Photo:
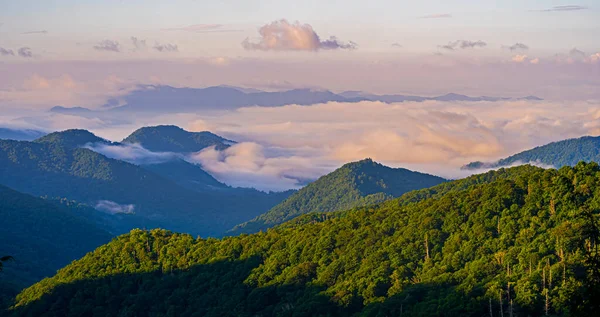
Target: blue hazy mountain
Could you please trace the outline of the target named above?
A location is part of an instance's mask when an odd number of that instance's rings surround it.
[[[18,129],[4,128],[0,127],[0,139],[10,140],[25,141],[31,141],[36,139],[46,134],[45,132],[29,129]]]
[[[61,197],[74,200],[93,206],[102,205],[104,210],[114,214],[130,213],[129,220],[133,227],[159,227],[170,228],[201,235],[219,235],[235,225],[251,219],[269,209],[287,197],[291,193],[266,193],[250,189],[235,189],[219,183],[196,166],[196,174],[203,173],[199,181],[210,181],[201,188],[194,188],[189,179],[176,179],[177,173],[167,173],[171,177],[165,177],[149,168],[110,158],[81,146],[91,143],[115,144],[100,138],[85,130],[68,130],[50,134],[33,142],[17,141],[0,141],[0,184],[6,185],[22,192],[38,196]],[[191,177],[193,173],[178,171]],[[219,187],[214,190],[206,190],[214,187]],[[210,182],[217,183],[212,187]],[[193,168],[188,165],[183,168]]]
[[[480,96],[482,97],[472,97],[452,93],[440,96],[428,97],[401,95],[379,95],[366,93],[358,91],[348,91],[340,93],[334,93],[328,90],[306,89],[295,89],[286,91],[268,92],[251,89],[228,86],[218,86],[203,88],[179,88],[168,86],[144,85],[126,95],[114,100],[103,107],[103,111],[116,112],[163,112],[209,110],[230,110],[244,107],[255,106],[274,107],[292,104],[303,105],[308,105],[331,102],[346,102],[377,101],[389,103],[412,101],[419,102],[431,100],[446,101],[490,101],[511,100],[511,98]],[[71,108],[55,107],[50,111],[59,113],[83,116],[89,116],[91,110],[79,107]],[[533,96],[515,99],[539,100],[543,99]]]
[[[135,131],[121,142],[123,143],[138,144],[151,151],[156,152],[164,152],[187,153],[197,152],[208,147],[214,146],[218,150],[222,150],[227,148],[235,142],[221,137],[208,131],[198,132],[189,132],[179,127],[171,125],[161,125],[163,126],[144,127]]]

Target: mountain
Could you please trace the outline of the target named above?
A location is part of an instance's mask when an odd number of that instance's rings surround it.
[[[98,212],[90,208],[73,208],[18,192],[4,186],[0,185],[0,250],[0,254],[13,256],[15,261],[6,264],[0,280],[0,301],[8,295],[14,296],[24,287],[29,286],[45,277],[53,275],[59,269],[93,250],[97,247],[110,241],[113,235],[99,228],[87,218]]]
[[[108,145],[112,145],[112,142],[101,138],[86,130],[78,129],[72,129],[59,132],[54,132],[46,135],[35,140],[33,142],[41,144],[47,144],[53,146],[63,147],[72,149],[81,147],[87,144],[100,143]]]
[[[555,142],[528,150],[497,161],[488,163],[484,162],[472,162],[462,167],[462,169],[469,170],[488,168],[493,168],[509,166],[520,163],[536,163],[559,168],[563,166],[575,166],[580,161],[593,162],[600,162],[600,137],[585,136],[580,138],[571,139]]]
[[[107,157],[89,149],[79,147],[85,144],[99,142],[110,143],[84,130],[68,130],[48,135],[33,142],[0,141],[0,183],[22,192],[38,196],[61,197],[77,201],[100,209],[115,217],[126,216],[129,229],[137,227],[155,228],[159,227],[204,235],[219,235],[235,225],[251,219],[285,199],[291,193],[265,193],[254,190],[234,190],[200,191],[179,185],[191,182],[192,174],[187,175],[187,179],[174,180],[163,177],[143,167]],[[202,178],[209,181],[206,186],[217,181],[203,173]],[[204,172],[197,166],[196,174]],[[174,166],[168,166],[172,171]]]
[[[0,139],[12,140],[25,141],[30,141],[43,136],[45,133],[40,131],[28,129],[19,129],[1,128],[0,126]]]
[[[16,316],[399,316],[594,316],[598,310],[600,293],[599,262],[594,246],[600,243],[597,202],[600,198],[600,168],[596,163],[582,164],[553,171],[523,166],[445,183],[416,195],[408,194],[375,206],[334,213],[312,213],[265,232],[221,239],[199,239],[162,230],[135,230],[114,240],[62,269],[54,276],[30,287],[19,295],[12,314]]]
[[[409,191],[433,186],[446,181],[439,177],[420,173],[400,168],[390,168],[375,162],[370,159],[360,161],[347,164],[333,172],[320,178],[297,192],[267,212],[248,222],[239,225],[232,229],[231,234],[255,232],[269,228],[303,214],[314,212],[328,212],[375,204],[401,195]]]
[[[222,150],[227,148],[235,142],[206,131],[202,132],[188,132],[176,126],[172,126],[162,125],[164,126],[145,127],[138,129],[122,141],[122,143],[139,144],[150,151],[157,152],[191,153],[196,152],[208,147],[213,146],[218,150]]]
[[[93,112],[97,115],[104,114],[108,112],[155,112],[160,113],[178,111],[219,110],[232,110],[244,107],[258,106],[269,107],[275,107],[294,104],[299,105],[310,105],[331,102],[347,102],[378,101],[388,103],[405,102],[409,101],[420,102],[431,100],[446,101],[489,101],[512,100],[543,100],[534,96],[519,98],[486,97],[488,96],[472,97],[452,93],[440,96],[428,97],[401,95],[381,95],[366,93],[358,91],[348,91],[337,94],[327,90],[305,89],[296,89],[284,91],[266,92],[230,86],[219,86],[203,88],[181,88],[159,85],[142,85],[137,89],[122,97],[123,103],[114,101],[104,106],[105,110]],[[72,108],[54,107],[51,111],[60,113],[90,117],[90,109],[78,107]]]
[[[156,174],[173,181],[183,187],[194,190],[201,191],[223,189],[233,189],[217,180],[211,175],[202,169],[201,166],[190,163],[181,159],[176,159],[174,160],[160,163],[141,165],[141,167]]]

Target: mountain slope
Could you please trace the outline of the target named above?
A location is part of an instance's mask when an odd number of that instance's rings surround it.
[[[585,136],[580,138],[570,139],[551,143],[522,152],[516,154],[493,163],[477,162],[473,162],[463,166],[463,169],[470,169],[493,168],[512,165],[518,163],[539,163],[559,168],[563,166],[575,166],[580,161],[593,162],[600,162],[600,137]]]
[[[433,186],[445,182],[443,178],[402,169],[393,169],[374,162],[369,159],[347,164],[301,189],[290,197],[264,214],[246,223],[236,226],[231,232],[232,234],[257,232],[284,222],[300,215],[312,212],[328,212],[378,203],[403,194],[409,191]]]
[[[152,127],[144,127],[135,131],[121,142],[123,143],[138,144],[151,151],[156,152],[164,152],[187,153],[197,152],[207,147],[214,146],[218,150],[222,150],[228,147],[235,142],[223,138],[207,131],[201,132],[188,132],[176,126],[156,126]]]
[[[102,203],[110,213],[119,213],[123,206],[133,205],[133,214],[126,216],[131,223],[129,228],[140,227],[154,228],[159,227],[204,235],[219,235],[236,224],[249,220],[270,208],[285,198],[288,194],[269,194],[258,192],[248,193],[244,191],[232,193],[227,191],[201,192],[182,187],[175,182],[135,165],[106,157],[88,149],[75,147],[82,143],[95,142],[98,138],[86,131],[69,130],[64,132],[53,134],[33,142],[0,141],[0,183],[11,187],[19,191],[39,196],[62,197],[78,201],[93,206]]]
[[[96,226],[88,220],[86,213],[98,213],[92,209],[74,209],[42,199],[18,192],[4,186],[0,185],[0,248],[0,254],[13,256],[16,260],[6,264],[1,278],[0,297],[5,293],[14,292],[13,296],[21,289],[55,273],[59,269],[74,260],[79,258],[101,245],[110,241],[112,235]]]
[[[596,278],[598,261],[589,245],[600,243],[597,215],[600,198],[600,167],[596,164],[579,164],[574,168],[546,170],[524,166],[500,173],[442,184],[445,195],[407,202],[405,196],[386,202],[379,206],[331,214],[320,213],[305,215],[288,224],[262,233],[222,239],[200,239],[160,230],[148,231],[135,230],[114,240],[59,271],[55,276],[34,285],[19,295],[13,314],[35,316],[126,315],[149,316],[165,315],[188,316],[484,316],[503,314],[517,316],[593,316],[597,312],[600,281]]]
[[[30,141],[43,136],[45,133],[40,131],[27,129],[17,129],[1,128],[0,126],[0,139]]]

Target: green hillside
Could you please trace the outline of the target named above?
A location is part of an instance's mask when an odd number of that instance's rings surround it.
[[[124,143],[136,143],[153,152],[165,152],[186,153],[197,152],[203,149],[211,146],[215,146],[217,150],[222,150],[228,147],[235,142],[223,138],[207,131],[201,132],[188,132],[176,126],[162,125],[164,126],[145,127],[138,129],[122,141]]]
[[[493,168],[510,166],[517,163],[539,163],[557,168],[565,166],[575,166],[579,161],[592,162],[600,162],[600,137],[585,136],[580,138],[564,140],[537,147],[511,156],[492,163],[478,162],[473,162],[464,166],[463,169],[470,169]]]
[[[109,201],[116,204],[134,206],[133,214],[128,216],[128,230],[134,228],[164,228],[196,234],[213,236],[220,235],[237,224],[247,221],[269,209],[287,197],[289,193],[268,194],[256,191],[222,191],[200,192],[187,188],[142,167],[106,157],[91,150],[77,147],[92,142],[105,141],[84,130],[70,130],[58,133],[54,133],[32,142],[0,140],[0,183],[22,192],[38,196],[61,197],[94,206],[101,201]]]
[[[600,241],[598,215],[600,208],[600,166],[582,163],[573,168],[567,167],[557,170],[546,170],[524,166],[441,184],[436,189],[421,191],[418,195],[408,194],[375,207],[358,208],[350,212],[312,213],[265,232],[222,239],[196,239],[188,235],[159,230],[147,231],[135,230],[114,240],[59,271],[56,276],[43,280],[20,294],[13,314],[20,316],[488,316],[593,316],[599,309],[600,261],[596,247]]]
[[[99,228],[88,219],[98,212],[92,209],[73,208],[21,193],[0,185],[0,254],[14,256],[14,261],[5,264],[4,269],[0,276],[0,302],[9,295],[15,296],[21,289],[34,283],[45,277],[55,274],[57,270],[77,259],[101,245],[110,241],[113,235]]]
[[[303,214],[314,212],[328,212],[375,204],[401,195],[409,191],[433,186],[445,182],[442,178],[426,174],[415,172],[400,168],[390,168],[375,162],[370,159],[347,164],[301,189],[290,197],[267,212],[248,222],[235,227],[231,232],[232,234],[257,232],[269,228]]]

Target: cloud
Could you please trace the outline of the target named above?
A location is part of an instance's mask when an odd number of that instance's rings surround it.
[[[104,40],[92,47],[96,50],[101,51],[105,51],[120,52],[121,48],[119,42],[110,40]]]
[[[345,43],[339,41],[336,36],[332,36],[328,39],[322,40],[309,24],[300,24],[299,22],[291,23],[284,19],[262,26],[259,30],[260,38],[259,42],[251,42],[248,38],[242,42],[242,46],[247,50],[278,51],[317,51],[322,49],[327,50],[343,49],[350,50],[356,49],[358,45],[351,41]]]
[[[156,43],[153,48],[158,51],[161,52],[178,52],[179,50],[177,45],[166,43],[168,44],[162,44]]]
[[[223,182],[235,187],[252,187],[266,191],[278,191],[293,188],[298,189],[308,181],[314,180],[333,169],[337,165],[328,166],[328,162],[314,155],[318,154],[305,149],[287,149],[269,148],[253,142],[237,143],[224,151],[217,151],[214,147],[206,149],[195,154],[188,158],[193,162],[200,163],[204,169]],[[320,163],[315,164],[316,160]]]
[[[183,158],[179,154],[167,152],[153,152],[148,150],[137,144],[129,144],[109,145],[101,143],[94,144],[88,144],[84,147],[99,153],[110,158],[121,160],[138,165],[149,165],[162,163]]]
[[[528,60],[528,56],[526,55],[515,55],[514,57],[513,55],[512,61],[518,63],[522,63],[527,61]]]
[[[214,57],[212,58],[207,59],[207,60],[208,63],[215,66],[226,66],[230,65],[230,59],[226,57]]]
[[[516,43],[510,46],[504,46],[504,48],[509,49],[511,52],[516,51],[525,51],[529,49],[529,46],[525,45],[527,44],[520,43]]]
[[[232,29],[226,29],[224,24],[196,24],[182,27],[170,28],[163,29],[163,31],[184,31],[196,33],[214,33],[235,32],[240,32],[244,30]]]
[[[397,48],[401,48],[404,46],[400,44],[396,42],[397,43],[392,43],[391,46]]]
[[[15,55],[13,50],[11,49],[7,49],[0,47],[0,55],[5,56],[13,56]]]
[[[135,209],[135,205],[131,204],[119,204],[113,201],[105,200],[101,200],[96,203],[94,208],[98,210],[112,215],[119,214],[134,214]]]
[[[421,19],[431,19],[448,18],[452,18],[452,14],[451,14],[445,13],[447,14],[435,14],[418,17]]]
[[[458,40],[457,41],[451,42],[445,45],[438,47],[448,50],[455,50],[459,48],[461,49],[478,48],[482,48],[487,46],[487,43],[480,40],[476,41]]]
[[[48,31],[46,30],[38,30],[34,31],[30,31],[21,33],[23,35],[40,34],[48,34]]]
[[[547,9],[538,10],[538,11],[543,12],[562,12],[577,11],[590,9],[588,7],[577,5],[562,5],[560,6],[555,6],[551,8]]]
[[[586,53],[576,48],[573,48],[573,49],[569,51],[569,56],[574,57],[572,58],[582,59],[586,57]]]
[[[130,39],[132,43],[136,50],[138,50],[145,49],[147,45],[145,39],[143,40],[132,36]]]
[[[23,47],[18,50],[18,55],[25,58],[29,58],[33,57],[33,55],[31,49],[28,47]]]

